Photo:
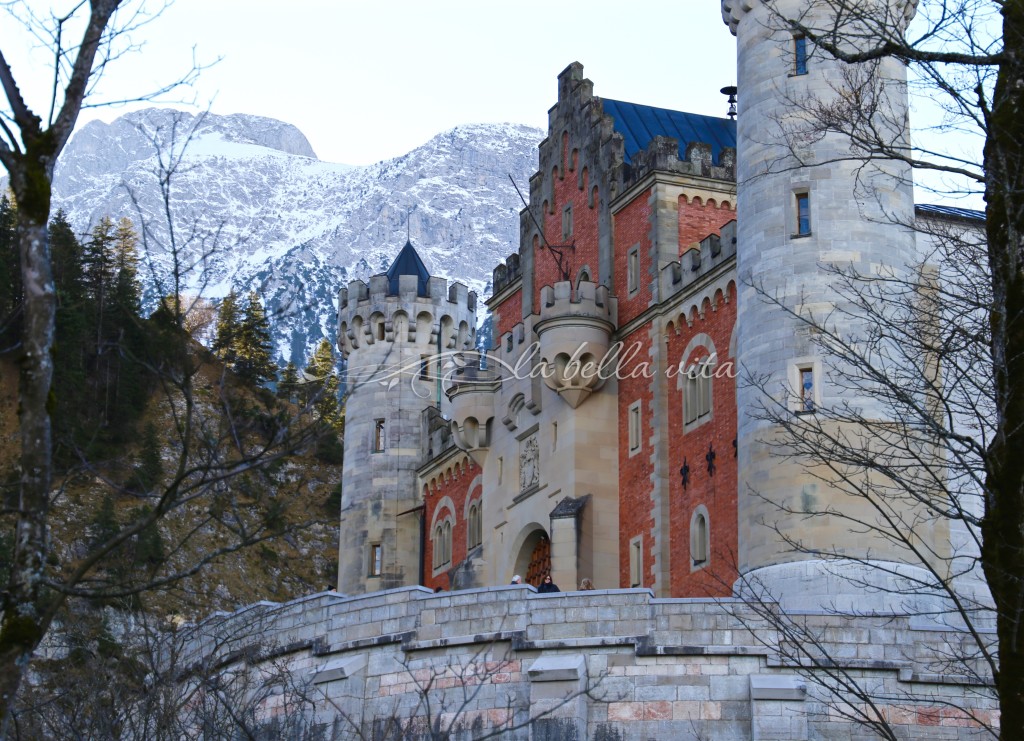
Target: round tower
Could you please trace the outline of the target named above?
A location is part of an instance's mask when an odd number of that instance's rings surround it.
[[[739,566],[742,584],[760,583],[789,608],[814,608],[828,605],[869,610],[891,608],[893,580],[885,572],[912,573],[906,553],[879,538],[855,532],[850,521],[826,514],[838,510],[869,520],[877,516],[862,502],[846,494],[828,471],[807,472],[805,459],[779,455],[779,441],[787,439],[778,415],[785,417],[790,427],[807,423],[842,433],[821,411],[849,406],[868,419],[885,422],[893,413],[866,389],[855,390],[841,381],[847,368],[822,352],[802,316],[826,323],[844,338],[866,336],[867,322],[842,296],[834,270],[851,270],[865,277],[889,269],[901,274],[919,261],[915,235],[908,227],[914,216],[911,169],[901,163],[864,163],[865,152],[852,151],[849,138],[833,133],[806,133],[813,118],[807,101],[830,103],[839,111],[846,100],[836,89],[857,80],[879,93],[879,130],[891,130],[896,142],[907,133],[906,68],[895,60],[853,67],[834,60],[784,21],[796,18],[806,28],[833,29],[828,3],[793,0],[722,0],[723,18],[737,37],[739,114],[737,120],[738,313],[735,344],[738,369]],[[917,0],[879,0],[863,3],[866,12],[885,12],[892,23],[906,24],[913,15]],[[881,580],[882,592],[869,587]],[[863,565],[876,560],[881,569]]]
[[[439,379],[445,354],[474,348],[476,296],[463,285],[430,276],[411,243],[407,242],[386,274],[371,276],[369,284],[355,280],[339,292],[339,347],[347,362],[347,376],[338,587],[342,593],[354,594],[419,583],[421,538],[418,506],[422,504],[416,485],[416,469],[423,463],[423,410],[440,403]]]

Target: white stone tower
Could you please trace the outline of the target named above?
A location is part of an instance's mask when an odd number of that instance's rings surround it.
[[[347,361],[347,389],[344,465],[343,469],[338,588],[343,593],[354,594],[420,583],[422,499],[416,487],[416,469],[422,462],[423,410],[441,403],[439,380],[445,354],[474,348],[476,295],[459,282],[448,286],[444,278],[432,278],[408,241],[386,274],[371,277],[369,284],[355,280],[339,292],[339,347]]]
[[[807,28],[828,28],[834,19],[825,16],[831,3],[808,0],[721,0],[724,19],[738,39],[737,211],[739,296],[736,343],[738,367],[739,564],[741,573],[762,583],[789,608],[812,608],[835,604],[843,608],[884,609],[893,595],[866,588],[863,582],[886,581],[885,569],[906,573],[908,559],[890,544],[851,531],[850,523],[834,517],[806,515],[862,506],[832,485],[808,476],[798,460],[773,457],[771,441],[781,438],[778,425],[750,413],[766,401],[764,392],[749,383],[755,377],[792,418],[848,403],[869,419],[886,420],[891,413],[868,393],[857,394],[836,381],[844,369],[834,374],[803,323],[763,298],[771,295],[792,311],[811,313],[820,320],[843,301],[829,267],[851,268],[864,276],[886,268],[901,271],[919,262],[915,234],[906,227],[914,217],[911,170],[900,164],[863,165],[844,136],[793,137],[806,113],[801,102],[813,99],[835,102],[844,67],[779,20],[798,17]],[[853,74],[876,75],[886,92],[885,116],[903,126],[907,112],[904,66],[887,59],[876,67],[864,65]],[[916,0],[864,0],[863,9],[884,9],[894,23],[905,23],[913,16]],[[833,320],[842,336],[864,336],[864,319],[840,316]],[[802,552],[793,552],[764,522],[802,542]],[[843,563],[815,556],[838,552],[852,559]],[[881,561],[881,570],[856,565],[861,560]]]

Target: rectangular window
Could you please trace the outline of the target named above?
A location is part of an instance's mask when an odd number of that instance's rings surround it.
[[[796,193],[796,201],[797,235],[811,235],[811,229],[809,203],[809,193]]]
[[[803,75],[807,74],[807,39],[801,35],[796,35],[794,38],[794,74],[799,75]]]
[[[428,379],[429,377],[430,355],[421,355],[421,358],[419,374],[420,379]]]
[[[642,564],[642,537],[638,536],[630,541],[629,556],[630,560],[629,567],[630,588],[634,588],[642,586],[642,575],[643,571]]]
[[[370,544],[368,576],[373,577],[379,577],[382,572],[382,544]]]
[[[799,379],[800,383],[799,394],[799,411],[804,412],[813,412],[815,408],[814,393],[815,395],[814,382],[814,372],[812,367],[801,367],[799,370]]]
[[[374,425],[373,452],[384,452],[386,445],[386,427],[384,419],[375,419]]]
[[[567,240],[573,235],[573,217],[572,206],[568,204],[563,211],[562,218],[562,236],[563,240]]]
[[[640,402],[636,401],[630,406],[628,412],[628,426],[629,448],[630,454],[637,452],[641,447],[641,413]]]
[[[627,280],[628,292],[633,293],[637,291],[639,287],[639,247],[635,247],[628,252]]]

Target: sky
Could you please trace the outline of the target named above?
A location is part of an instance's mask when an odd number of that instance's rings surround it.
[[[244,113],[263,115],[294,124],[306,135],[318,156],[325,161],[362,165],[404,154],[444,130],[466,123],[511,122],[546,128],[548,110],[557,100],[557,74],[573,61],[580,61],[598,96],[721,116],[727,111],[720,87],[735,84],[735,42],[721,18],[719,0],[631,0],[627,2],[563,0],[500,2],[485,0],[378,0],[370,3],[351,0],[175,0],[159,17],[136,32],[132,40],[142,48],[119,59],[106,70],[94,99],[128,98],[149,91],[188,70],[194,58],[208,65],[191,88],[163,98],[168,106],[194,102],[219,114]],[[48,88],[47,58],[39,49],[14,72],[38,93]],[[129,109],[118,107],[83,111],[82,120],[111,120]],[[13,29],[0,24],[7,56]]]

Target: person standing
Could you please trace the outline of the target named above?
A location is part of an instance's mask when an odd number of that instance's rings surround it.
[[[538,593],[551,593],[560,592],[559,587],[554,583],[550,574],[545,575],[540,585],[537,589]]]

